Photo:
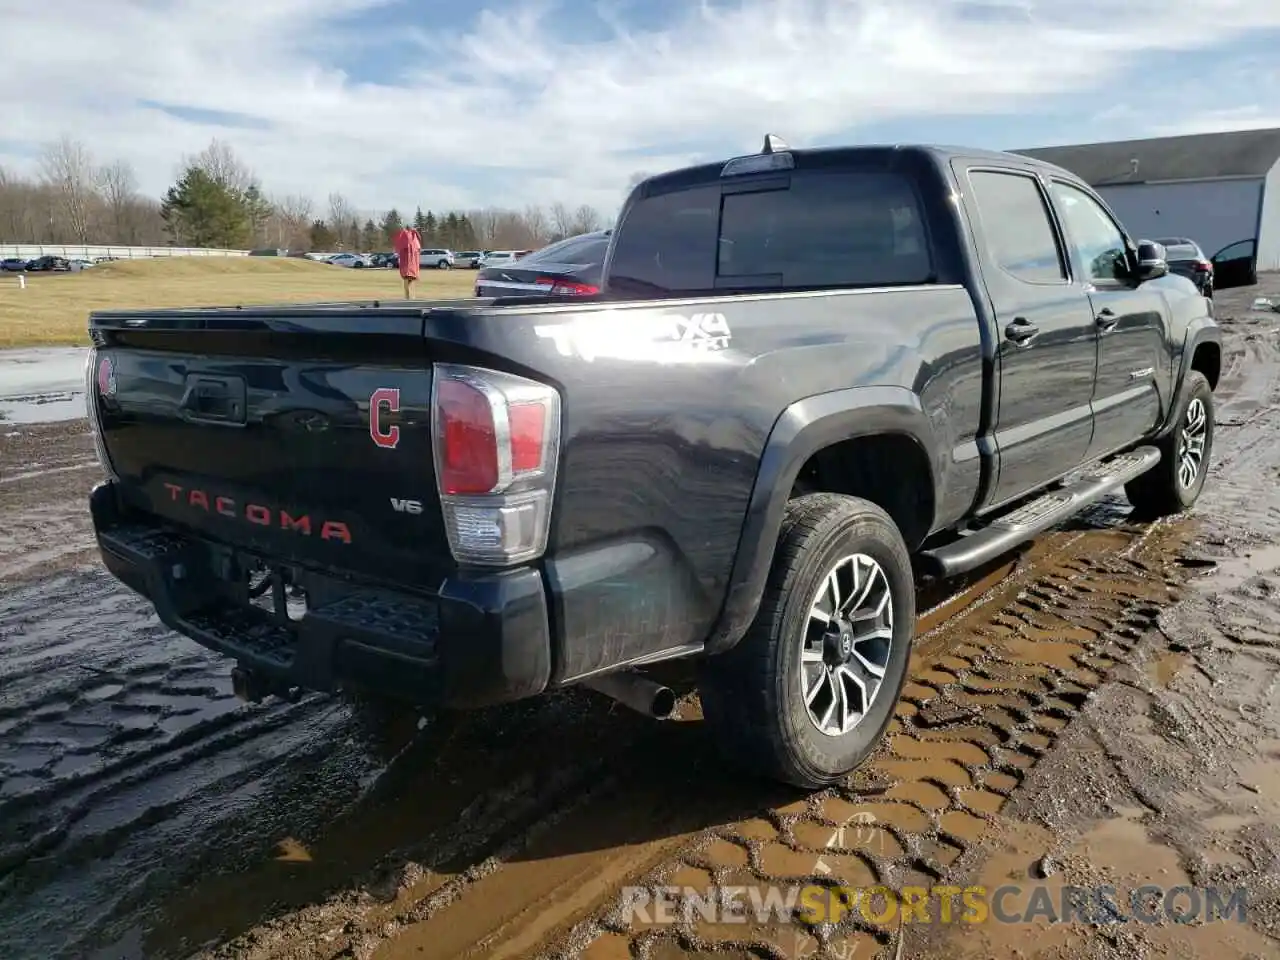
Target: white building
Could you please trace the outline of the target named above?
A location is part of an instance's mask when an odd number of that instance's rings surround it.
[[[1252,241],[1257,270],[1280,270],[1280,132],[1280,128],[1017,150],[1013,151],[1061,166],[1085,180],[1105,199],[1135,239],[1187,237],[1196,241],[1208,257],[1242,242]],[[1230,260],[1249,250],[1247,246],[1229,251]]]

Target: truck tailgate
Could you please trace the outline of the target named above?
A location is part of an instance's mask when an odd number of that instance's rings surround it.
[[[331,314],[312,304],[305,310],[193,311],[94,316],[93,329],[98,348],[95,376],[104,448],[127,504],[235,546],[280,560],[417,583],[449,559],[433,471],[430,410],[433,371],[422,337],[422,307],[361,315],[350,306]]]

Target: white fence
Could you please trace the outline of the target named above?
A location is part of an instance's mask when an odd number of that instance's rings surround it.
[[[181,256],[247,256],[250,250],[158,246],[153,247],[106,245],[19,244],[0,242],[0,259],[7,258],[34,259],[45,255],[76,259],[93,260],[100,257],[112,257],[124,259]]]

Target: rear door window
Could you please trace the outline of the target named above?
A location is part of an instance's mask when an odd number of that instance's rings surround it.
[[[902,174],[880,171],[801,171],[774,182],[782,187],[751,189],[731,185],[723,195],[720,182],[649,197],[637,203],[618,228],[609,284],[624,295],[643,296],[734,289],[807,289],[931,283],[934,270],[922,209],[912,180]]]
[[[1061,283],[1067,280],[1067,270],[1044,196],[1037,179],[1022,173],[975,170],[968,175],[987,247],[991,260],[1013,277],[1029,283]]]

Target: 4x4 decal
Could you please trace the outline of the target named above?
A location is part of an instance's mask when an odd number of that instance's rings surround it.
[[[708,312],[686,315],[667,313],[650,315],[606,313],[590,315],[560,324],[535,326],[534,331],[539,338],[552,340],[561,356],[575,356],[588,362],[601,357],[628,359],[652,356],[655,346],[661,351],[660,358],[691,357],[727,349],[732,336],[725,314]]]

